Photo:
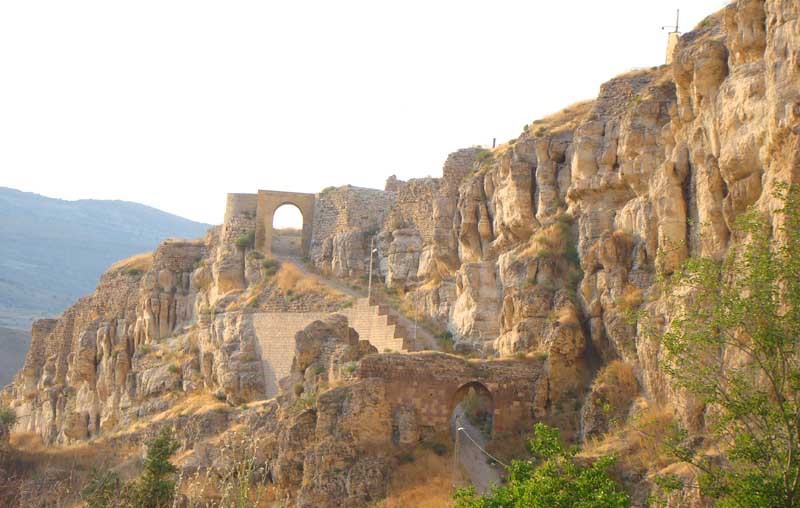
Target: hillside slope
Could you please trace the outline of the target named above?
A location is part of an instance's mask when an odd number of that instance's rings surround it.
[[[4,386],[11,381],[14,374],[22,365],[26,353],[30,343],[30,333],[27,331],[8,328],[0,327],[0,386]]]
[[[178,237],[195,238],[203,235],[208,225],[195,222],[140,204],[120,201],[85,200],[67,201],[0,187],[0,326],[28,329],[33,318],[60,313],[79,297],[92,292],[100,275],[112,262],[140,252],[153,250],[165,237]]]

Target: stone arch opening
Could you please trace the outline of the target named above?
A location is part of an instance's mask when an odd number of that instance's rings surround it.
[[[298,206],[288,202],[278,206],[273,214],[272,227],[273,234],[270,248],[272,255],[300,257],[303,255],[302,240],[304,219],[302,212]]]
[[[477,381],[471,381],[460,386],[456,392],[451,403],[451,415],[450,422],[451,432],[454,437],[459,427],[464,427],[471,436],[478,432],[484,441],[491,439],[493,430],[495,405],[494,398],[488,388],[483,384]]]
[[[299,254],[302,258],[308,256],[311,242],[315,195],[313,194],[260,190],[257,200],[256,235],[256,249],[267,255],[272,255],[273,239],[274,233],[273,222],[276,212],[285,205],[292,205],[298,209],[302,218],[301,248]]]

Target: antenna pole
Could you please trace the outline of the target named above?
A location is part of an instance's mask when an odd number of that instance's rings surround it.
[[[677,9],[676,19],[675,32],[678,33],[679,31],[679,21],[680,9]]]

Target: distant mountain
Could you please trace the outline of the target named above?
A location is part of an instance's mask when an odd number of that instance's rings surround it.
[[[0,388],[10,383],[14,375],[22,366],[30,343],[31,337],[29,331],[0,327]]]
[[[152,250],[167,237],[197,238],[204,234],[209,225],[198,223],[140,204],[122,201],[90,200],[64,201],[0,186],[0,326],[28,330],[34,318],[59,314],[81,296],[92,293],[102,272],[116,261],[138,253]]]

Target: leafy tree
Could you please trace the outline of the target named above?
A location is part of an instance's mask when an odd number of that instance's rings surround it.
[[[489,493],[483,496],[477,495],[473,487],[458,490],[454,496],[456,508],[623,508],[630,505],[630,498],[607,473],[607,469],[615,460],[611,457],[603,457],[588,466],[580,465],[575,457],[578,449],[564,447],[560,441],[559,431],[538,422],[534,428],[534,436],[529,442],[529,447],[534,457],[532,461],[515,460],[508,468],[508,479],[506,485],[493,487]]]
[[[722,263],[700,258],[688,259],[666,284],[666,289],[685,307],[661,339],[666,355],[665,368],[677,386],[685,389],[707,405],[705,426],[720,452],[712,454],[697,454],[696,447],[681,445],[689,441],[678,439],[672,448],[679,458],[697,466],[701,472],[699,482],[701,491],[723,507],[800,507],[800,314],[800,191],[781,185],[776,194],[784,206],[773,215],[774,227],[761,215],[754,211],[746,212],[737,221],[731,237],[742,247],[732,248]],[[682,430],[678,438],[688,435]]]
[[[173,437],[172,427],[163,427],[156,438],[148,443],[148,449],[144,465],[144,472],[137,482],[130,488],[130,505],[145,508],[166,508],[171,506],[175,492],[176,484],[172,477],[177,469],[169,460],[178,448],[180,444]]]

